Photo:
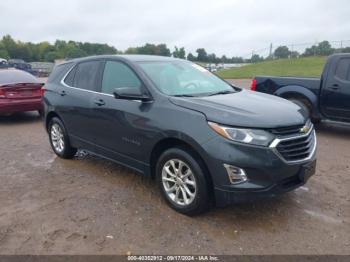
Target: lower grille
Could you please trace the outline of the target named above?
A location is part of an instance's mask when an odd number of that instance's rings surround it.
[[[280,182],[280,186],[284,189],[289,189],[297,186],[302,184],[303,182],[300,178],[299,176],[291,176],[293,177],[289,177],[285,179]]]
[[[280,139],[278,145],[277,143],[276,148],[279,154],[283,157],[285,161],[290,162],[301,161],[309,158],[314,151],[316,144],[315,130],[311,130],[308,134],[291,138],[285,139]]]

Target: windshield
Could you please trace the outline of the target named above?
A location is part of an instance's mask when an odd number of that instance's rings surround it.
[[[156,62],[139,62],[139,64],[144,71],[162,93],[173,96],[200,96],[211,95],[219,93],[231,93],[236,91],[231,86],[204,68],[194,63],[183,61],[168,61]]]

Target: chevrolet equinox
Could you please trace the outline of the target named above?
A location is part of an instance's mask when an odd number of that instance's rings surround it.
[[[302,185],[315,173],[316,157],[316,137],[314,128],[306,111],[301,107],[286,100],[273,96],[241,89],[230,85],[202,67],[188,61],[167,57],[131,55],[89,57],[70,61],[56,66],[43,89],[44,117],[45,124],[53,151],[60,157],[68,159],[74,157],[78,149],[83,149],[92,154],[106,158],[126,166],[155,179],[165,200],[174,209],[189,216],[205,211],[213,202],[217,206],[222,206],[232,203],[277,195],[294,189]]]

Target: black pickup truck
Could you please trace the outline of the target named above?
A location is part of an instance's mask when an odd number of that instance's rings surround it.
[[[350,122],[350,53],[346,54],[338,54],[332,55],[328,58],[320,79],[316,78],[279,77],[261,76],[255,77],[252,81],[251,90],[275,95],[289,100],[297,104],[308,111],[314,122],[318,122],[324,119],[341,122]]]

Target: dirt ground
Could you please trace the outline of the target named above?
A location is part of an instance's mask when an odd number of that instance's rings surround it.
[[[73,160],[63,160],[56,157],[50,148],[47,135],[39,118],[34,112],[6,117],[0,117],[0,254],[125,254],[129,251],[133,254],[350,254],[350,127],[323,124],[317,127],[318,143],[318,159],[317,174],[309,180],[306,185],[281,197],[261,202],[242,204],[220,209],[216,208],[203,215],[192,218],[179,214],[169,208],[161,198],[155,183],[121,166],[99,158],[81,154]],[[249,81],[234,81],[240,85],[249,85]]]

